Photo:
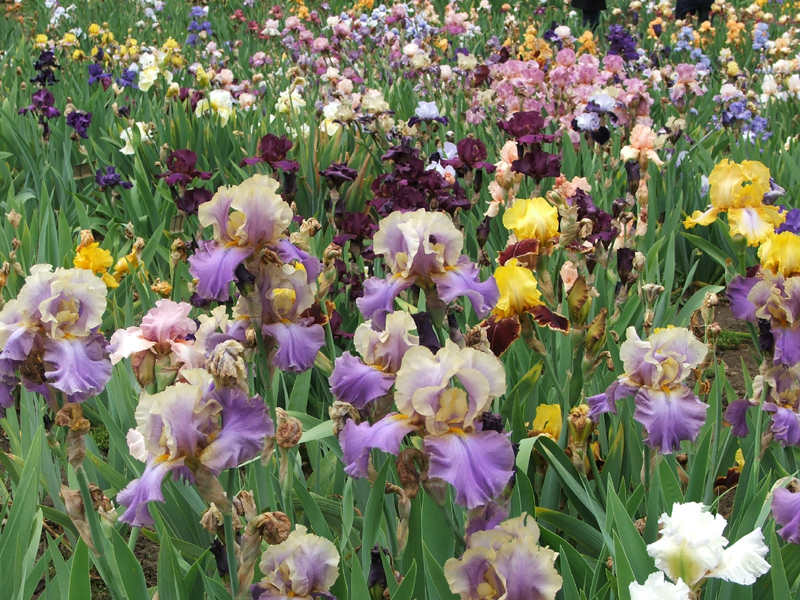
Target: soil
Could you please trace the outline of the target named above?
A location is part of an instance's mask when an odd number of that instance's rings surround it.
[[[743,362],[751,380],[758,374],[760,363],[755,352],[746,321],[734,317],[726,303],[721,302],[716,311],[716,321],[720,326],[722,330],[718,344],[718,356],[725,365],[725,376],[740,399],[746,398],[747,393],[744,374],[742,366]]]

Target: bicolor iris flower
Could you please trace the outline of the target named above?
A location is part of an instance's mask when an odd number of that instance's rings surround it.
[[[354,334],[354,344],[360,358],[354,356],[349,352],[345,352],[337,358],[330,379],[331,391],[336,399],[349,403],[358,409],[363,409],[370,402],[388,393],[394,384],[397,372],[400,368],[404,354],[411,348],[419,345],[419,337],[410,333],[418,328],[410,313],[398,311],[387,315],[384,329],[377,331],[369,320],[359,325]]]
[[[90,270],[57,268],[54,272],[50,264],[34,265],[16,299],[7,302],[0,315],[0,407],[7,408],[14,402],[10,394],[20,380],[27,389],[38,392],[52,400],[51,389],[62,391],[68,402],[80,402],[101,392],[111,378],[111,363],[108,357],[106,338],[98,331],[106,306],[107,287]]]
[[[267,435],[274,435],[274,425],[267,412],[266,406],[259,396],[251,398],[239,388],[216,388],[210,374],[200,369],[183,372],[188,383],[178,383],[157,394],[142,393],[136,412],[137,427],[128,432],[127,438],[131,455],[147,465],[141,477],[133,481],[117,495],[118,503],[128,508],[119,520],[133,526],[153,525],[153,521],[148,508],[149,501],[163,501],[162,484],[165,475],[172,474],[173,478],[187,480],[197,485],[201,495],[212,493],[221,488],[215,478],[222,470],[236,467],[260,455],[264,448]]]
[[[708,350],[706,345],[696,339],[689,329],[670,327],[656,330],[647,340],[641,340],[633,326],[627,329],[627,338],[620,348],[620,355],[626,372],[609,386],[605,392],[585,399],[590,408],[589,418],[596,423],[601,414],[608,412],[616,413],[616,402],[628,396],[633,396],[635,405],[634,418],[644,427],[646,434],[645,443],[665,454],[671,453],[679,449],[681,441],[695,439],[705,421],[707,407],[684,382],[690,371],[700,365]]]
[[[371,277],[364,282],[364,296],[357,300],[357,305],[365,317],[382,327],[386,314],[393,311],[394,299],[404,290],[416,284],[428,291],[435,290],[441,300],[448,304],[462,295],[469,298],[476,313],[482,317],[490,312],[498,298],[497,285],[492,277],[480,282],[478,266],[462,254],[464,238],[447,214],[420,209],[409,213],[394,212],[382,220],[373,239],[373,251],[382,257],[391,274],[385,279]]]
[[[468,537],[465,551],[460,559],[452,558],[444,564],[444,573],[452,592],[460,595],[461,600],[553,600],[564,583],[554,566],[558,554],[549,548],[539,546],[540,529],[533,518],[524,512],[520,517],[503,521],[494,529],[478,531]]]
[[[347,421],[339,437],[346,473],[353,477],[367,477],[370,450],[374,448],[397,455],[402,437],[414,431],[424,438],[423,449],[430,459],[429,477],[445,480],[456,488],[456,501],[470,509],[487,503],[504,489],[513,471],[514,455],[509,438],[496,431],[483,429],[482,416],[491,406],[491,401],[506,392],[505,372],[499,360],[492,355],[469,348],[460,348],[450,340],[435,354],[423,346],[413,346],[406,351],[396,377],[394,399],[399,412],[389,414],[375,423]]]
[[[292,598],[299,600],[323,599],[336,600],[328,591],[338,578],[340,558],[335,546],[332,542],[322,537],[308,533],[304,526],[298,525],[285,541],[276,545],[270,545],[263,553],[260,565],[260,571],[265,574],[264,580],[251,586],[251,593],[253,600],[281,600]]]
[[[698,225],[708,226],[715,221],[720,213],[727,212],[731,235],[741,235],[745,237],[749,246],[755,246],[764,242],[785,219],[785,213],[781,213],[778,208],[763,202],[764,197],[770,190],[770,173],[768,168],[758,161],[744,161],[740,164],[724,159],[714,167],[709,177],[711,205],[705,212],[696,211],[684,221],[684,226],[688,229]]]

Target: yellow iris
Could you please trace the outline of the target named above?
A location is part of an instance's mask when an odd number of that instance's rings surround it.
[[[762,267],[771,271],[776,274],[781,273],[785,278],[800,274],[800,236],[788,231],[782,233],[770,235],[763,243],[759,249],[758,253],[761,260]]]
[[[541,243],[558,235],[558,210],[542,197],[527,199],[518,199],[511,208],[505,211],[503,218],[503,225],[514,233],[518,240],[529,239],[538,239]]]
[[[99,247],[99,242],[94,242],[80,248],[75,257],[73,263],[76,268],[90,270],[94,273],[102,276],[103,282],[110,288],[115,288],[119,285],[117,281],[107,273],[107,269],[114,263],[110,252]]]
[[[530,434],[531,436],[538,435],[546,435],[557,442],[560,436],[563,422],[561,408],[558,404],[550,405],[538,405]]]
[[[500,297],[494,310],[494,314],[503,317],[518,315],[541,304],[541,294],[538,289],[537,282],[533,274],[529,269],[519,266],[518,259],[510,259],[502,266],[497,268],[494,275],[500,293]]]
[[[721,212],[727,212],[731,235],[741,235],[745,237],[749,246],[755,246],[764,242],[786,218],[775,206],[763,204],[763,197],[770,189],[770,173],[768,168],[758,161],[744,161],[740,164],[725,159],[715,166],[709,177],[711,205],[705,212],[696,211],[683,222],[687,229],[699,225],[707,226],[714,222]]]

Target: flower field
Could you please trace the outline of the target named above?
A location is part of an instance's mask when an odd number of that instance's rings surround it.
[[[0,600],[234,600],[323,599],[332,600],[783,600],[800,597],[800,212],[800,2],[720,0],[682,15],[673,3],[609,0],[596,26],[588,2],[472,0],[355,1],[174,0],[16,0],[0,4],[0,400]]]

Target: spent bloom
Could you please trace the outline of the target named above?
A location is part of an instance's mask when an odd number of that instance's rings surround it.
[[[715,166],[709,177],[711,205],[705,212],[696,211],[683,222],[687,229],[699,225],[707,226],[716,220],[720,213],[727,212],[731,235],[741,235],[745,237],[749,246],[755,246],[764,242],[785,219],[785,214],[780,212],[778,208],[764,203],[764,195],[771,190],[769,169],[758,161],[744,161],[740,164],[724,159]]]
[[[424,438],[423,448],[430,460],[429,476],[442,479],[456,487],[456,502],[470,508],[486,504],[503,490],[512,474],[514,455],[509,439],[498,431],[485,429],[483,425],[483,413],[490,409],[492,400],[504,394],[506,389],[505,372],[499,360],[492,355],[469,348],[460,348],[450,340],[435,354],[423,346],[414,346],[406,350],[396,377],[394,397],[398,412],[389,414],[373,424],[348,420],[339,438],[347,473],[353,477],[366,477],[368,473],[369,451],[374,448],[397,454],[402,437],[414,431]]]
[[[764,558],[768,551],[760,528],[755,529],[731,545],[723,534],[728,522],[720,515],[712,515],[704,505],[696,502],[674,503],[670,515],[663,513],[659,519],[661,537],[655,542],[647,546],[647,552],[655,561],[655,566],[674,582],[682,581],[695,590],[704,579],[711,577],[743,585],[752,585],[759,576],[769,571],[770,565]]]
[[[204,367],[207,354],[218,343],[228,339],[245,340],[244,321],[229,322],[224,306],[217,307],[209,314],[203,314],[198,317],[199,324],[189,316],[192,306],[185,302],[177,303],[168,299],[162,299],[143,317],[141,325],[118,330],[111,336],[109,349],[112,364],[116,364],[124,358],[131,358],[131,365],[138,382],[149,391],[155,382],[161,390],[173,382],[179,370]],[[214,333],[221,328],[224,334]]]
[[[601,414],[608,412],[616,412],[616,402],[628,396],[633,396],[635,405],[634,418],[644,427],[646,434],[645,442],[665,454],[671,453],[680,448],[681,441],[695,439],[705,421],[707,407],[684,382],[690,371],[701,363],[708,350],[705,344],[696,339],[689,329],[670,327],[656,330],[647,340],[641,340],[633,326],[627,329],[627,338],[620,348],[620,356],[624,365],[625,373],[612,383],[605,392],[586,399],[590,409],[590,418],[596,422]]]
[[[322,537],[308,533],[304,526],[298,525],[282,543],[269,546],[262,556],[260,567],[261,572],[266,574],[264,579],[251,587],[252,600],[281,600],[287,598],[296,598],[300,600],[309,600],[313,598],[333,598],[329,594],[329,589],[338,579],[340,558],[335,546],[332,542]]]
[[[553,600],[564,582],[553,564],[559,554],[548,548],[539,546],[540,530],[534,519],[525,513],[518,517],[506,520],[493,529],[474,532],[467,540],[466,550],[460,559],[451,558],[444,565],[445,576],[452,592],[459,594],[462,600],[489,600],[499,598],[506,600]]]
[[[101,392],[111,378],[111,366],[106,349],[107,342],[98,329],[105,311],[107,287],[91,270],[58,268],[53,272],[51,264],[34,265],[16,299],[7,302],[0,315],[0,407],[7,408],[13,403],[11,392],[20,380],[26,388],[51,398],[51,388],[63,392],[69,402],[80,402]]]
[[[381,325],[386,314],[393,311],[394,300],[400,292],[416,284],[430,293],[437,293],[441,300],[448,303],[461,296],[469,298],[476,313],[483,317],[493,308],[498,296],[497,286],[492,277],[481,283],[478,266],[462,255],[464,236],[454,225],[449,216],[440,212],[433,213],[420,209],[409,213],[395,211],[381,221],[379,229],[374,235],[373,250],[375,254],[383,256],[386,265],[391,273],[387,279],[372,277],[364,282],[365,294],[357,302],[358,307],[367,319],[371,319]]]
[[[162,482],[167,473],[196,484],[200,493],[210,502],[224,502],[221,486],[215,477],[223,470],[236,467],[260,455],[265,445],[266,436],[274,434],[274,425],[268,415],[262,399],[258,396],[251,398],[239,388],[216,388],[210,374],[200,369],[183,372],[187,383],[178,383],[157,394],[142,393],[136,412],[137,427],[129,431],[127,438],[131,455],[138,460],[146,462],[146,467],[140,478],[133,481],[117,495],[117,501],[128,508],[119,520],[134,526],[154,524],[147,505],[151,501],[163,501]]]

